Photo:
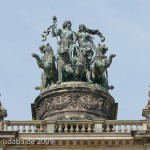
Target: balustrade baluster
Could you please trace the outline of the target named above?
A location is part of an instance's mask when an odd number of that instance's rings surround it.
[[[128,129],[127,131],[127,126],[128,125],[124,124],[124,133],[127,133]]]
[[[112,132],[116,132],[116,128],[114,123],[113,125]]]
[[[130,126],[130,132],[133,131],[133,128],[131,123]]]
[[[76,129],[75,130],[78,134],[79,130],[79,124],[76,124]]]
[[[20,127],[20,125],[18,123],[16,131],[17,130],[19,133],[20,131],[19,125]]]
[[[23,125],[22,132],[25,133],[26,132],[26,128],[25,127],[26,125]]]
[[[65,129],[64,130],[66,134],[68,131],[68,124],[65,124]]]
[[[72,134],[73,130],[73,124],[69,124],[71,125],[70,131]]]
[[[82,129],[81,130],[84,134],[85,130],[85,124],[82,124]]]
[[[62,124],[59,124],[59,127],[58,130],[60,134],[62,131]]]
[[[34,126],[34,133],[37,133],[38,131],[36,123]]]
[[[106,132],[110,132],[110,128],[108,123],[107,125]]]
[[[91,124],[88,124],[88,128],[87,131],[90,132],[91,132]]]
[[[121,125],[122,124],[118,124],[118,131],[120,134],[122,130]]]
[[[28,127],[28,131],[30,134],[32,130],[31,127],[32,125],[29,124]]]

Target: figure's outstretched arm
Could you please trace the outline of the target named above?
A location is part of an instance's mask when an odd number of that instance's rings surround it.
[[[52,27],[51,33],[52,37],[60,36],[62,31],[63,30],[59,29],[58,30],[57,32],[56,27]]]

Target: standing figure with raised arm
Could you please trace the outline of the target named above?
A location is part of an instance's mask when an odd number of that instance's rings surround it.
[[[71,30],[71,22],[69,21],[65,21],[62,26],[62,29],[59,29],[57,30],[56,26],[53,26],[51,31],[52,37],[56,37],[59,36],[60,40],[58,42],[59,47],[58,50],[58,59],[57,63],[58,73],[58,83],[62,83],[60,82],[71,80],[71,76],[73,77],[72,60],[74,58],[70,57],[73,55],[71,54],[75,47],[74,46],[76,42],[77,38],[76,39],[76,34],[75,32]]]
[[[52,31],[52,33],[51,31],[53,37],[59,36],[60,38],[60,40],[58,44],[60,45],[60,47],[68,46],[68,48],[72,46],[74,44],[75,44],[77,39],[76,36],[75,32],[71,30],[71,25],[72,27],[71,21],[65,21],[62,26],[62,29],[60,29],[56,30],[56,26],[53,26]]]

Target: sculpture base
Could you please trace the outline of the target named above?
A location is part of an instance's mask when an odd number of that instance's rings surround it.
[[[65,82],[60,84],[47,87],[44,91],[43,90],[39,96],[38,96],[33,104],[31,104],[32,111],[32,115],[33,119],[38,120],[83,120],[104,119],[117,119],[117,111],[118,105],[114,100],[112,96],[102,87],[96,84],[91,84],[84,82]]]

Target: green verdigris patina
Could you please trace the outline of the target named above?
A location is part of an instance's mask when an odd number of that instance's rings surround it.
[[[93,60],[92,74],[93,82],[94,83],[101,84],[101,86],[108,90],[108,89],[112,89],[114,88],[113,86],[109,86],[108,83],[108,79],[107,68],[111,65],[112,61],[113,58],[117,56],[115,54],[111,54],[108,59],[107,56],[105,54],[107,51],[108,49],[109,48],[104,45],[100,45],[99,43],[97,50],[96,48],[96,54]]]
[[[58,42],[59,47],[58,50],[57,67],[58,71],[58,82],[56,83],[60,83],[65,81],[69,81],[73,80],[73,76],[72,61],[70,56],[70,52],[72,48],[72,44],[73,46],[76,42],[76,34],[71,29],[71,22],[69,21],[65,21],[62,26],[63,29],[58,29],[57,31],[55,26],[52,27],[52,37],[60,36],[60,40]]]
[[[108,81],[107,68],[111,65],[113,57],[115,57],[115,54],[110,55],[108,59],[105,54],[108,49],[105,45],[99,44],[97,48],[94,42],[92,35],[96,35],[100,37],[102,43],[106,40],[102,33],[98,30],[89,29],[84,25],[80,23],[78,32],[72,31],[71,26],[72,26],[71,21],[65,21],[62,26],[62,29],[57,29],[57,19],[54,15],[53,20],[53,24],[45,31],[44,31],[42,35],[43,39],[42,41],[47,41],[47,36],[51,33],[52,37],[56,37],[57,42],[58,44],[57,55],[55,58],[52,48],[48,45],[42,45],[39,50],[45,55],[40,59],[39,55],[33,54],[31,55],[36,58],[38,66],[44,70],[41,76],[42,81],[40,86],[35,88],[40,90],[44,89],[52,84],[58,84],[63,82],[74,81],[81,81],[95,84],[99,84],[107,90],[114,87],[108,85]],[[56,68],[55,66],[56,63]]]
[[[41,90],[45,88],[49,85],[50,86],[52,84],[56,83],[57,79],[57,73],[55,65],[55,61],[54,54],[53,50],[49,44],[45,45],[43,45],[39,47],[39,48],[42,54],[43,52],[44,56],[40,58],[37,54],[32,53],[32,57],[36,58],[38,66],[40,67],[38,68],[42,68],[44,72],[41,75],[41,85],[36,87],[37,91],[39,89]]]

